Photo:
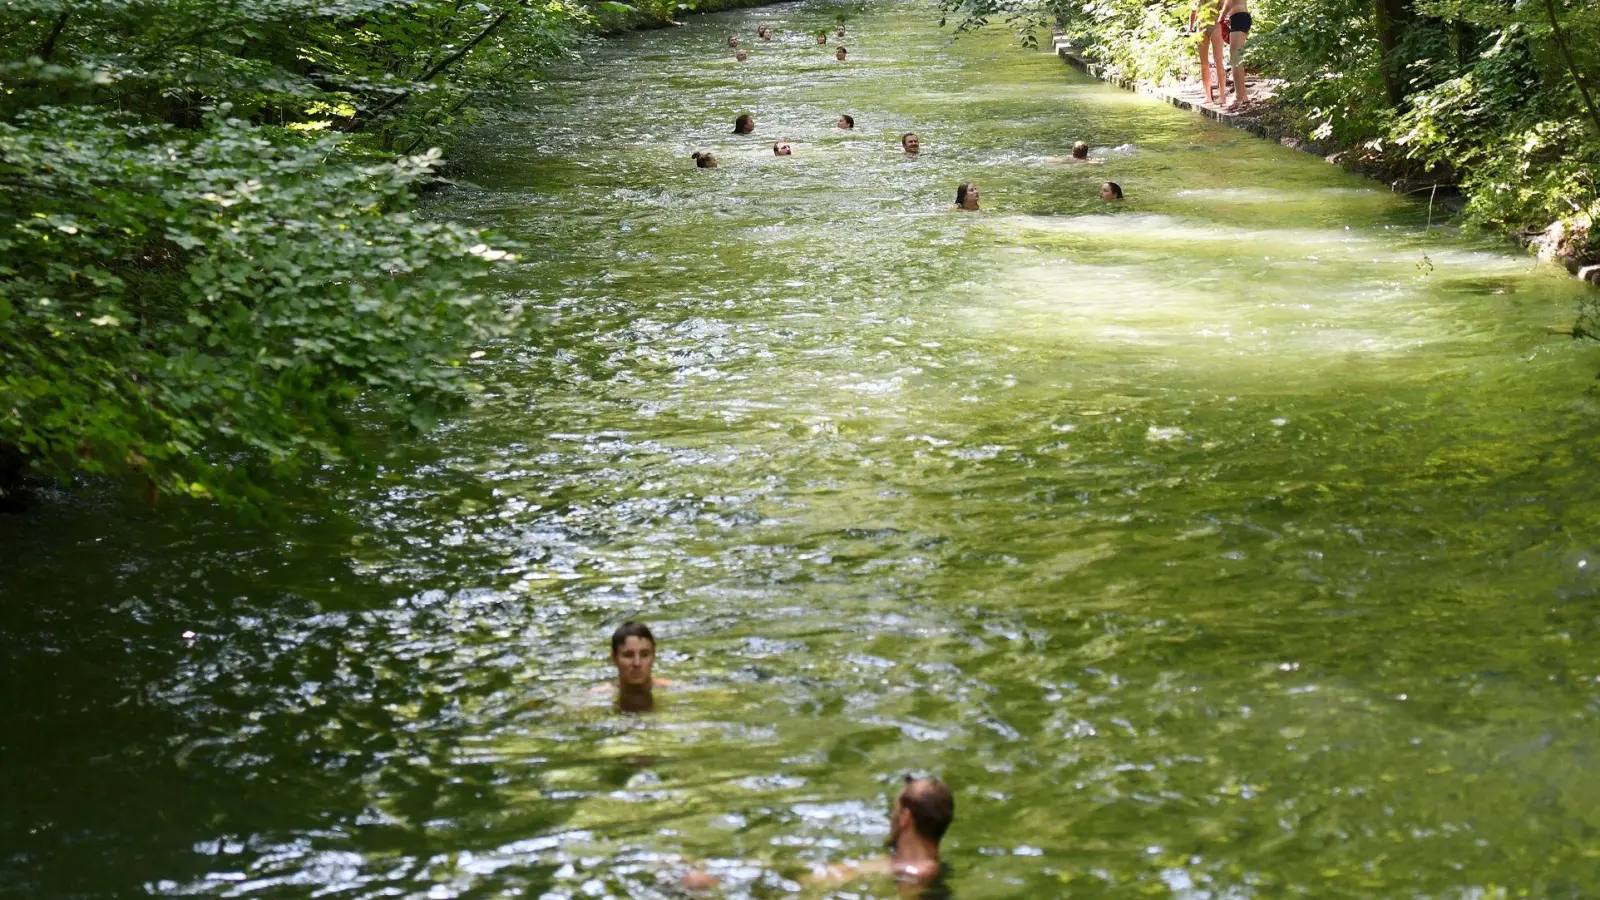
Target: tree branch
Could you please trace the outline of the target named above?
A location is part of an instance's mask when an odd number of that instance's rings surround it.
[[[50,33],[41,47],[37,55],[44,61],[48,62],[54,52],[58,39],[64,28],[70,14],[70,10],[64,10],[58,16]]]
[[[1545,7],[1551,23],[1555,42],[1565,61],[1574,82],[1585,104],[1596,129],[1596,137],[1600,139],[1600,114],[1581,75],[1565,40],[1557,14],[1555,0],[1545,0]]]
[[[431,67],[414,81],[418,83],[427,82],[468,55],[479,44],[490,36],[519,9],[528,5],[531,0],[518,0],[514,7],[501,13],[487,26],[458,50]],[[372,112],[371,117],[378,116],[411,97],[413,91],[409,89],[395,95]]]

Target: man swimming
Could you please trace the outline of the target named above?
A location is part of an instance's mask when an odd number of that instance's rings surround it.
[[[903,896],[922,897],[936,889],[946,872],[939,855],[939,844],[953,820],[954,807],[953,796],[948,786],[936,777],[915,778],[908,775],[890,811],[890,831],[886,842],[888,857],[853,863],[837,864],[812,873],[805,881],[814,886],[838,886],[865,876],[887,874],[895,879]]]
[[[836,60],[841,61],[846,61],[847,49],[841,46],[836,51]]]
[[[855,122],[852,116],[848,114],[842,114],[835,126],[840,130],[853,130]]]
[[[736,61],[740,61],[741,62],[746,60],[748,56],[747,51],[741,48],[742,49],[737,50],[735,56]]]
[[[758,35],[762,41],[771,41],[773,33],[771,28],[767,26],[761,26],[758,30]]]
[[[1090,149],[1089,145],[1083,141],[1078,141],[1072,146],[1070,157],[1048,157],[1047,161],[1053,163],[1067,162],[1076,163],[1090,163],[1099,162],[1099,160],[1092,160],[1089,155]]]
[[[943,885],[946,869],[939,856],[939,843],[953,821],[954,807],[953,794],[947,785],[936,777],[917,778],[907,775],[890,811],[890,826],[886,844],[888,856],[854,862],[837,864],[815,870],[802,880],[805,887],[828,889],[873,876],[890,876],[897,882],[901,896],[931,900],[934,895],[945,895]],[[719,886],[718,880],[701,868],[695,868],[681,878],[682,885],[692,890],[710,890]]]
[[[920,140],[918,134],[909,132],[902,135],[901,141],[904,152],[911,155],[917,155],[920,151]]]
[[[671,682],[653,678],[653,667],[656,657],[655,639],[647,625],[629,620],[617,628],[611,637],[611,661],[617,670],[616,699],[618,710],[624,712],[648,712],[654,709],[653,689],[658,686],[666,686]]]
[[[728,35],[726,40],[729,47],[738,47],[739,41],[735,35]]]
[[[775,156],[792,156],[792,148],[789,142],[780,140],[773,145],[773,151]]]

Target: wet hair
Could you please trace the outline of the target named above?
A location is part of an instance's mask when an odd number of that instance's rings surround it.
[[[1089,154],[1089,147],[1087,143],[1083,141],[1077,141],[1072,148],[1072,157],[1078,159],[1087,159]]]
[[[968,182],[959,184],[956,193],[956,205],[962,205],[973,183]]]
[[[1106,182],[1104,187],[1109,187],[1114,197],[1119,200],[1124,198],[1123,191],[1120,185],[1115,182]]]
[[[710,152],[697,151],[690,156],[699,168],[711,168],[716,167],[716,161],[714,156]]]
[[[846,54],[847,52],[847,48],[841,46],[836,49],[836,56]]]
[[[908,138],[916,136],[916,133],[912,132],[908,132],[901,135],[900,140],[901,144],[904,146]]]
[[[735,134],[746,134],[754,131],[754,122],[753,118],[750,114],[746,113],[738,116],[736,119],[734,131]]]
[[[855,122],[852,116],[848,114],[842,114],[841,119],[848,125],[846,126],[853,129]]]
[[[937,845],[953,820],[954,807],[953,795],[948,786],[937,777],[914,778],[907,774],[904,787],[899,798],[899,806],[910,813],[914,830],[922,837]]]
[[[649,641],[653,649],[656,642],[648,626],[642,623],[628,620],[616,629],[611,638],[611,652],[613,656],[617,655],[629,638],[642,638]]]
[[[778,155],[780,147],[787,142],[779,140],[781,141],[775,141],[772,147],[775,155]]]

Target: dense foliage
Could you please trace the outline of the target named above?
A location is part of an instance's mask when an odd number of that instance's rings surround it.
[[[250,503],[284,470],[346,456],[354,446],[349,418],[359,397],[368,421],[420,425],[471,394],[463,365],[475,345],[508,332],[515,318],[473,286],[511,256],[471,230],[416,218],[407,211],[418,186],[433,178],[443,147],[484,99],[526,83],[587,30],[669,18],[687,4],[656,0],[638,6],[518,0],[0,0],[0,424],[0,503],[24,471],[64,477],[83,472],[120,476],[151,491]]]
[[[1600,194],[1593,175],[1600,165],[1600,5],[1587,0],[1255,0],[1256,25],[1247,48],[1247,64],[1283,81],[1277,106],[1303,138],[1336,142],[1365,160],[1426,173],[1463,191],[1472,222],[1517,230],[1541,231],[1558,222],[1580,252],[1600,253],[1600,236],[1589,226],[1600,213]],[[1183,31],[1194,0],[950,0],[946,8],[964,15],[959,27],[970,28],[1004,17],[1031,38],[1037,28],[1055,26],[1074,38],[1090,58],[1125,77],[1161,82],[1189,76],[1197,66],[1191,40]]]

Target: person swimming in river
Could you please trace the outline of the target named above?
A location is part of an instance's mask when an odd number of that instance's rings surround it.
[[[769,41],[772,39],[773,33],[772,29],[768,26],[763,25],[758,30],[758,37],[764,41]]]
[[[656,644],[651,630],[643,623],[628,621],[617,628],[611,638],[611,660],[617,671],[616,692],[616,705],[620,712],[649,712],[655,708],[653,688],[669,686],[671,682],[653,677],[653,665],[656,659]]]
[[[746,60],[748,56],[747,51],[741,48],[742,49],[737,50],[735,56],[736,61],[742,62]]]
[[[1085,141],[1078,141],[1073,145],[1070,157],[1049,157],[1048,162],[1093,163],[1097,163],[1101,161],[1089,158],[1090,147]]]
[[[1118,183],[1109,181],[1102,184],[1099,195],[1102,200],[1109,202],[1121,202],[1124,198],[1123,191],[1121,187]]]
[[[744,135],[751,134],[755,129],[755,121],[752,115],[747,113],[737,116],[733,134]]]
[[[979,207],[979,189],[975,183],[968,182],[958,185],[955,202],[958,209],[969,211],[977,211]]]
[[[827,44],[827,34],[825,30],[818,34],[817,41],[817,45],[823,45]]]
[[[914,777],[908,774],[891,806],[889,832],[886,840],[887,856],[827,866],[814,870],[801,881],[805,887],[822,889],[837,888],[865,878],[887,876],[895,879],[901,896],[930,900],[950,896],[945,881],[949,870],[940,857],[940,842],[954,819],[954,801],[950,787],[937,777]],[[681,878],[682,885],[692,890],[710,890],[719,887],[719,882],[702,868],[696,868]]]
[[[911,155],[918,155],[920,151],[920,140],[918,134],[911,132],[901,135],[901,141],[902,147],[905,153]]]
[[[785,140],[781,140],[773,144],[773,151],[775,156],[792,156],[792,148],[789,142]]]
[[[836,50],[835,57],[837,61],[845,61],[847,57],[847,48],[841,46]]]
[[[718,166],[716,159],[711,153],[702,151],[696,151],[691,156],[698,168],[717,168]]]
[[[855,126],[855,121],[851,115],[843,113],[836,124],[836,128],[840,130],[853,130]]]
[[[738,38],[734,35],[728,35],[726,40],[729,47],[737,47],[739,43]]]

